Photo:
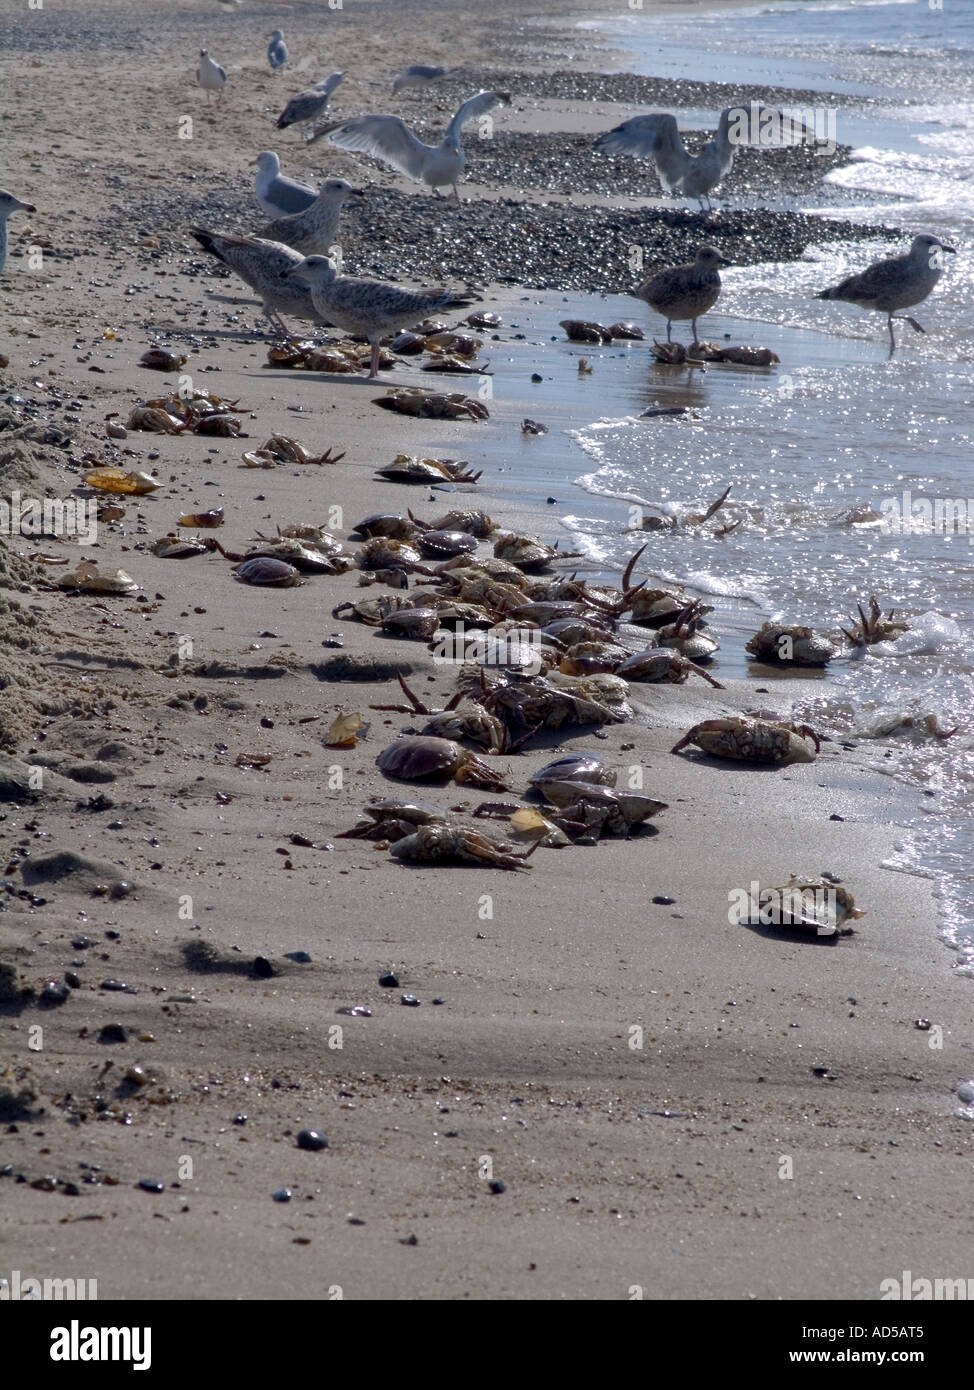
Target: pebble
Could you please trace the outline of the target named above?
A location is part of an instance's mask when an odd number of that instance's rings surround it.
[[[325,1135],[314,1129],[305,1129],[300,1131],[297,1137],[297,1146],[301,1149],[308,1151],[319,1151],[328,1147],[328,1141]]]
[[[99,988],[111,992],[116,992],[137,993],[137,989],[124,982],[112,978],[101,981]]]
[[[307,952],[302,950],[285,953],[285,958],[291,960],[296,963],[310,963],[312,959],[311,955]]]
[[[421,1002],[419,998],[414,995],[407,993],[403,993],[401,996],[401,1004],[405,1006],[414,1007],[420,1006]]]
[[[395,988],[399,986],[400,982],[398,976],[393,972],[387,972],[380,976],[378,982],[380,986],[387,988]]]
[[[357,1017],[372,1017],[372,1010],[366,1006],[358,1006],[351,1006],[341,1007],[336,1010],[337,1014],[346,1016]]]
[[[63,1004],[68,998],[70,994],[69,984],[51,980],[46,982],[40,992],[39,999],[41,1003],[54,1006]]]
[[[144,1178],[139,1181],[138,1187],[146,1192],[155,1193],[162,1193],[165,1189],[165,1185],[163,1181],[157,1178]]]
[[[124,1027],[117,1023],[104,1024],[98,1035],[98,1041],[105,1043],[124,1043],[127,1039],[127,1033]]]
[[[506,1184],[501,1180],[496,1180],[496,1179],[489,1182],[489,1190],[494,1195],[500,1195],[506,1191]]]
[[[254,975],[258,978],[265,979],[274,977],[277,973],[269,960],[263,956],[259,956],[254,959],[252,968]]]
[[[85,935],[79,935],[71,940],[72,947],[76,950],[82,951],[90,948],[90,938]]]
[[[271,1194],[272,1199],[276,1202],[285,1203],[290,1201],[292,1197],[292,1190],[286,1187],[281,1187],[274,1190]]]
[[[666,895],[656,895],[651,900],[652,903],[656,905],[674,905],[676,901],[674,898]]]

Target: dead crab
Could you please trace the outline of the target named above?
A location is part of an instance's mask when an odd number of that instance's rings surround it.
[[[155,541],[149,548],[152,554],[164,559],[178,559],[189,558],[200,554],[215,551],[217,547],[214,538],[183,537],[170,533]]]
[[[694,601],[675,616],[674,621],[659,628],[657,640],[660,646],[674,649],[682,656],[691,661],[699,663],[711,660],[719,647],[719,640],[700,630],[705,626],[704,614],[706,610],[702,604]]]
[[[563,328],[569,341],[590,344],[610,344],[613,336],[611,330],[596,322],[569,319],[560,321],[559,326]]]
[[[279,433],[274,433],[257,449],[247,452],[242,456],[247,467],[272,467],[289,464],[311,464],[320,465],[336,463],[346,456],[344,452],[332,455],[331,446],[322,454],[316,456],[297,440]]]
[[[391,464],[377,470],[377,476],[394,482],[410,484],[433,484],[447,481],[457,483],[475,483],[481,476],[480,472],[472,473],[467,463],[453,460],[438,460],[399,454]]]
[[[787,626],[767,620],[757,633],[752,636],[744,649],[756,658],[769,664],[784,663],[820,667],[824,666],[837,654],[837,648],[825,637],[806,626]]]
[[[446,780],[450,779],[490,790],[509,790],[501,776],[484,762],[452,740],[429,736],[402,736],[379,755],[376,761],[381,772],[391,779],[409,781]]]
[[[395,842],[390,849],[391,855],[400,859],[421,862],[454,861],[515,871],[530,868],[525,862],[536,846],[525,852],[514,852],[501,843],[477,831],[463,827],[446,825],[422,825],[412,834]]]
[[[681,516],[665,514],[643,516],[640,529],[653,531],[664,530],[674,530],[681,526],[690,527],[700,527],[713,517],[724,505],[733,486],[729,484],[722,494],[701,513],[688,513]]]
[[[727,717],[707,720],[693,726],[670,750],[676,753],[693,743],[704,752],[716,757],[784,766],[793,762],[813,762],[820,747],[820,737],[811,726],[736,717]]]
[[[706,680],[713,688],[724,689],[722,685],[700,666],[672,648],[662,647],[646,649],[628,656],[614,670],[617,675],[628,681],[652,683],[684,683],[692,673]]]
[[[378,513],[369,515],[352,528],[351,534],[356,538],[370,539],[380,537],[386,537],[408,542],[415,540],[419,529],[415,522],[397,513]]]
[[[644,795],[630,792],[621,792],[608,787],[584,782],[547,782],[544,794],[551,803],[559,808],[558,814],[546,813],[557,826],[571,836],[576,837],[580,834],[599,836],[605,831],[629,837],[633,828],[666,809],[667,804]]]
[[[793,874],[785,884],[761,889],[757,901],[750,899],[748,921],[752,924],[806,930],[820,936],[852,935],[855,930],[845,922],[858,919],[866,914],[855,906],[853,896],[842,886],[824,876],[803,879]]]
[[[549,784],[571,783],[614,787],[617,780],[616,771],[606,768],[599,756],[583,753],[575,753],[565,755],[547,764],[529,778],[529,788],[540,792],[554,802],[554,797],[548,797],[547,788]]]
[[[335,838],[358,838],[395,841],[414,833],[419,825],[447,822],[447,814],[438,807],[425,801],[384,798],[374,800],[364,808],[358,822],[351,829],[337,834]]]
[[[294,566],[280,559],[267,556],[259,556],[242,561],[236,566],[234,572],[235,578],[244,583],[263,586],[286,587],[296,586],[302,583],[300,571]]]
[[[449,740],[466,738],[493,753],[509,751],[510,742],[506,727],[481,705],[470,701],[464,702],[464,691],[457,692],[443,709],[434,710],[419,700],[400,673],[397,679],[410,704],[372,704],[370,709],[429,716],[429,721],[423,728],[420,735]]]
[[[873,594],[869,601],[869,612],[865,612],[861,604],[857,604],[860,622],[851,629],[841,629],[845,635],[854,646],[871,645],[880,642],[894,639],[910,629],[910,624],[905,620],[895,620],[893,608],[883,615],[877,598]]]
[[[464,531],[442,528],[421,530],[417,537],[417,543],[422,554],[428,559],[444,559],[476,551],[478,544],[477,538]]]
[[[393,594],[356,601],[358,602],[345,601],[333,608],[332,617],[341,618],[347,615],[370,626],[381,626],[387,617],[401,609],[412,607],[412,600]]]
[[[470,508],[459,508],[451,510],[441,517],[427,524],[410,515],[417,526],[440,530],[456,530],[465,532],[480,539],[485,538],[497,529],[496,523],[484,510]]]
[[[482,420],[488,418],[489,413],[485,405],[478,399],[465,396],[459,392],[445,393],[430,391],[423,388],[395,388],[382,397],[372,399],[374,403],[384,408],[408,415],[426,418],[437,418]]]
[[[523,570],[535,570],[547,566],[554,559],[577,557],[581,552],[560,552],[557,547],[548,545],[535,537],[509,532],[499,532],[495,538],[494,549],[495,557],[506,560]]]

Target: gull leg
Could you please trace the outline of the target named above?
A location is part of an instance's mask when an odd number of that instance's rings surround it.
[[[693,337],[693,343],[696,343],[698,340],[697,319],[695,318],[691,320],[692,325]]]
[[[462,204],[458,189],[457,184],[454,182],[452,186],[454,195],[456,198],[458,205]]]
[[[667,341],[670,342],[672,341],[671,334],[671,322],[668,318],[667,323]]]
[[[371,358],[369,379],[377,378],[378,374],[380,351],[380,345],[378,339],[372,341],[371,350]]]
[[[891,312],[888,316],[888,326],[890,341],[890,356],[891,358],[895,350],[895,340],[893,326],[893,315]]]

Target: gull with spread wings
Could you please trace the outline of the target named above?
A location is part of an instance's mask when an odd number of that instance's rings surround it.
[[[428,185],[438,197],[438,187],[452,185],[458,203],[460,199],[457,183],[464,170],[466,162],[461,143],[461,132],[468,122],[487,113],[499,105],[509,104],[511,98],[506,94],[484,90],[466,100],[457,110],[442,141],[434,146],[423,144],[398,116],[372,115],[358,118],[316,136],[326,134],[330,144],[346,151],[366,153],[380,159],[416,182]]]

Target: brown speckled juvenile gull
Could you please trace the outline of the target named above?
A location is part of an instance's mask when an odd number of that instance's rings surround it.
[[[326,110],[330,95],[344,79],[344,72],[334,72],[329,77],[309,88],[303,90],[289,101],[277,121],[277,128],[282,129],[292,125],[304,125],[308,127],[308,136],[312,133],[310,129]]]
[[[370,379],[378,374],[380,338],[397,329],[409,328],[434,310],[468,304],[476,296],[441,289],[422,292],[406,291],[388,283],[340,275],[335,260],[315,254],[285,273],[285,279],[297,281],[310,287],[313,304],[322,319],[351,333],[368,339],[371,346]]]
[[[932,234],[921,234],[914,238],[910,251],[901,256],[876,262],[859,274],[849,276],[837,285],[817,293],[816,298],[823,300],[839,300],[887,314],[891,356],[895,348],[893,318],[903,318],[918,332],[924,331],[914,318],[894,312],[918,304],[928,296],[938,281],[943,271],[943,252],[955,253],[955,249]]]
[[[325,181],[316,199],[303,211],[279,218],[262,228],[259,234],[264,239],[281,242],[300,252],[302,256],[326,255],[338,240],[338,229],[342,205],[351,196],[362,196],[362,190],[354,188],[344,179],[330,179]]]
[[[309,289],[297,281],[284,279],[284,272],[304,263],[300,253],[283,244],[250,236],[235,236],[217,233],[197,226],[191,233],[204,249],[231,268],[261,299],[265,316],[287,335],[288,329],[281,316],[284,312],[293,318],[320,324],[321,320],[314,306]]]
[[[7,221],[10,215],[18,211],[36,212],[36,206],[22,201],[5,190],[0,190],[0,274],[2,274],[5,265],[7,249]]]
[[[721,286],[719,267],[732,264],[712,246],[706,245],[699,248],[693,262],[657,272],[635,290],[635,296],[644,300],[667,320],[667,341],[671,340],[671,321],[691,319],[694,338],[697,341],[696,319],[712,307],[720,294]]]

